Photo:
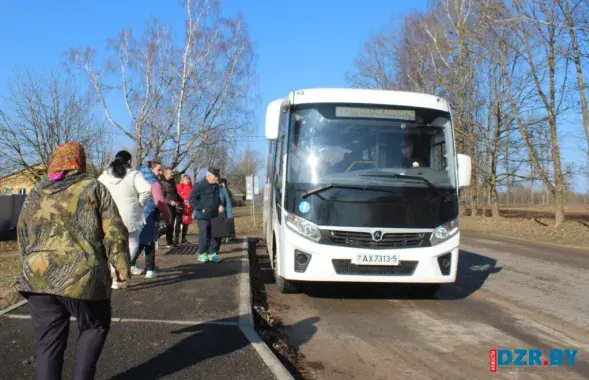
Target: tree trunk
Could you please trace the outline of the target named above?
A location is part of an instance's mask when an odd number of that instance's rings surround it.
[[[555,185],[554,189],[555,203],[555,227],[560,226],[564,220],[565,216],[564,211],[565,199],[564,178],[562,170],[559,143],[557,134],[556,103],[555,83],[556,53],[556,49],[554,37],[554,30],[555,26],[550,26],[549,30],[548,55],[549,83],[549,103],[550,107],[548,111],[549,118],[549,127],[552,146],[551,150],[554,168],[554,175]]]
[[[135,132],[136,152],[136,156],[135,160],[139,166],[143,161],[145,157],[142,155],[144,155],[143,146],[143,125],[136,123],[135,126]]]
[[[492,216],[493,218],[497,218],[500,216],[499,213],[499,207],[497,198],[496,187],[495,189],[495,193],[493,196],[492,209],[491,207]]]
[[[588,157],[589,155],[589,112],[587,100],[585,92],[584,76],[583,76],[580,52],[578,42],[576,36],[576,32],[571,10],[569,0],[564,1],[559,1],[558,4],[564,15],[568,28],[572,52],[574,62],[576,70],[577,81],[579,89],[580,101],[584,127],[588,148]]]
[[[497,164],[501,138],[501,127],[503,123],[503,116],[501,110],[501,105],[499,99],[495,103],[495,126],[494,130],[492,151],[491,164],[491,187],[490,191],[491,201],[491,213],[493,218],[499,217],[499,211],[497,189]]]
[[[474,132],[474,128],[472,125],[472,116],[469,112],[468,119],[469,126],[467,126],[468,130],[469,148],[469,154],[472,159],[471,174],[471,183],[469,189],[470,200],[471,206],[475,212],[478,207],[478,198],[477,168],[476,145],[476,136]]]
[[[559,226],[564,222],[565,218],[565,206],[566,200],[564,195],[564,191],[561,187],[559,190],[559,186],[562,186],[562,184],[558,185],[558,183],[555,189],[556,191],[554,195],[555,199],[555,227]]]

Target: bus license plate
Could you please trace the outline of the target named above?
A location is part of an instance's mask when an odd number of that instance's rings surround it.
[[[399,266],[399,254],[381,254],[365,253],[357,254],[353,264],[360,265],[378,265]]]

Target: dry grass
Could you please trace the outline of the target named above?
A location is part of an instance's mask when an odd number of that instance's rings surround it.
[[[534,218],[554,218],[554,205],[499,205],[499,215],[503,217],[514,218],[525,218],[529,219]],[[565,214],[567,218],[574,220],[585,221],[589,221],[589,205],[579,204],[571,204],[569,205],[565,205]],[[491,216],[491,207],[477,206],[477,215],[481,217],[484,210],[486,216]],[[471,216],[471,207],[466,205],[465,209]]]
[[[17,246],[17,242],[15,241],[0,241],[0,255],[2,252],[15,251],[18,249]]]
[[[555,229],[553,220],[540,218],[533,219],[521,218],[494,218],[462,216],[460,219],[460,230],[484,233],[535,241],[586,248],[589,240],[589,227],[577,221],[566,221],[559,227]]]
[[[524,210],[543,211],[547,211],[554,212],[554,205],[549,204],[535,205],[525,205],[503,204],[499,204],[500,209],[513,209]],[[565,207],[565,212],[578,213],[589,213],[589,204],[566,204]]]
[[[0,250],[0,309],[3,309],[13,304],[18,301],[19,295],[17,292],[17,277],[19,273],[20,267],[18,252],[12,251]]]

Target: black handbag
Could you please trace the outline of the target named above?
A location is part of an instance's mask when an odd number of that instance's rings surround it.
[[[168,229],[165,223],[159,220],[156,226],[158,230],[158,238],[167,234]]]
[[[228,218],[222,215],[219,215],[211,220],[211,232],[212,238],[218,238],[235,237],[235,226],[233,218]]]

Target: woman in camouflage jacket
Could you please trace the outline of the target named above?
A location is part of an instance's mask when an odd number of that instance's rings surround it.
[[[96,179],[86,175],[86,159],[84,149],[77,142],[70,142],[55,148],[47,172],[48,176],[39,183],[26,198],[19,218],[18,229],[18,240],[21,263],[21,274],[19,280],[19,291],[27,299],[36,338],[36,369],[37,379],[60,379],[71,314],[77,319],[79,332],[74,379],[93,379],[97,364],[110,328],[111,316],[111,281],[109,262],[115,269],[118,282],[123,285],[130,276],[128,244],[128,232],[120,216],[116,205],[106,187]]]

